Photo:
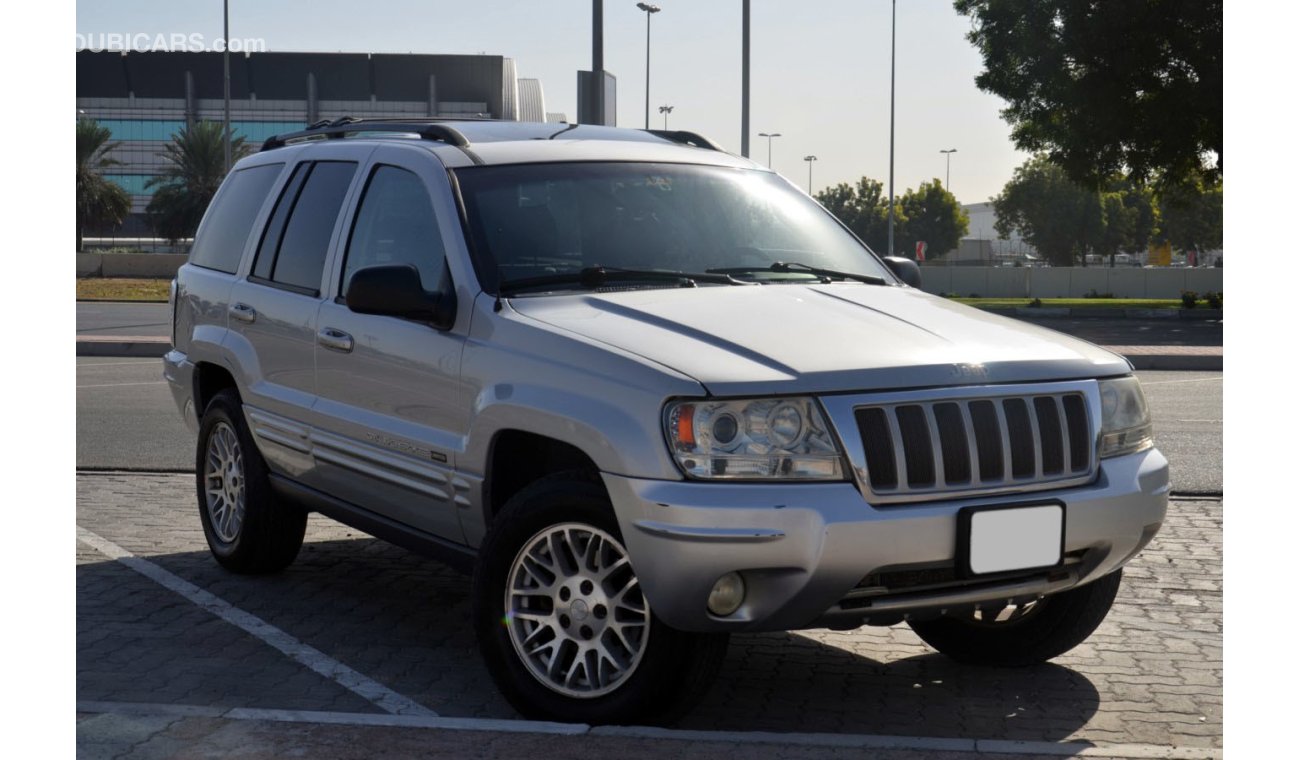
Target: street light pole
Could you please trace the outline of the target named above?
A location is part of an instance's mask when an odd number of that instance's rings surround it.
[[[895,222],[894,199],[894,145],[895,133],[894,129],[895,115],[895,58],[896,0],[891,0],[891,69],[890,92],[890,138],[889,161],[889,198],[888,221],[888,256],[894,256],[894,230]]]
[[[742,76],[741,153],[742,157],[748,158],[750,154],[750,13],[750,0],[743,0],[742,5]]]
[[[651,16],[661,10],[658,6],[642,2],[638,2],[637,7],[646,12],[646,18],[647,22],[646,31],[646,77],[645,100],[645,129],[650,130],[650,22]]]
[[[229,0],[223,0],[223,57],[224,79],[223,85],[224,157],[224,171],[228,174],[231,168],[232,158],[230,98],[229,17]]]
[[[804,159],[808,164],[808,194],[812,196],[812,182],[813,162],[817,161],[818,157],[814,155],[809,155],[804,157]]]
[[[659,107],[659,112],[664,115],[664,130],[667,131],[668,127],[668,115],[672,112],[674,107],[670,105],[663,105]]]
[[[759,133],[759,136],[767,138],[768,144],[768,159],[767,164],[770,169],[772,165],[772,139],[778,137],[782,136],[781,133]]]
[[[957,149],[948,149],[946,150],[940,150],[939,152],[946,155],[946,172],[944,189],[950,192],[950,164],[951,154],[957,152]]]

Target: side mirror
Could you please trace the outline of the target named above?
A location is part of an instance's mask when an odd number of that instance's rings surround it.
[[[908,285],[916,289],[921,289],[921,270],[915,261],[902,257],[884,257],[883,261],[895,275]]]
[[[430,323],[439,329],[449,329],[455,321],[455,297],[450,294],[431,293],[424,290],[419,272],[413,264],[364,267],[352,275],[344,297],[348,308],[357,313],[392,316]]]

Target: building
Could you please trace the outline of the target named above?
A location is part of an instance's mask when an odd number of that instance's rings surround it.
[[[231,122],[233,135],[256,145],[271,135],[297,130],[316,121],[341,117],[474,117],[529,121],[548,120],[540,81],[518,78],[514,60],[504,56],[263,52],[230,55]],[[76,104],[78,118],[90,118],[109,128],[119,145],[110,156],[121,163],[106,175],[132,195],[132,214],[123,227],[112,232],[117,237],[152,237],[143,215],[152,191],[144,185],[163,168],[162,149],[181,128],[200,120],[223,120],[223,54],[214,52],[167,52],[79,51],[76,55]]]

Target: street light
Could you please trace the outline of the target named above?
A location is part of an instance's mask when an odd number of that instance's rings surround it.
[[[650,22],[651,16],[661,10],[658,6],[642,2],[638,2],[637,7],[645,12],[647,21],[646,34],[647,39],[646,46],[646,89],[645,100],[645,129],[649,130],[650,126],[649,120],[650,116]]]
[[[667,131],[668,127],[668,115],[673,111],[674,107],[670,105],[663,105],[659,107],[659,112],[664,115],[664,130]]]
[[[818,157],[814,155],[809,155],[804,157],[804,159],[808,164],[808,193],[811,197],[812,191],[812,178],[813,162],[817,161]]]
[[[944,189],[950,191],[950,164],[951,154],[957,152],[957,149],[939,150],[940,154],[946,154],[946,176]]]
[[[224,170],[228,174],[231,168],[232,158],[231,113],[230,93],[231,87],[229,29],[229,0],[223,0],[223,128],[224,138],[223,142]]]
[[[894,256],[894,228],[895,222],[894,199],[894,144],[895,132],[894,128],[895,118],[895,56],[896,0],[891,0],[891,69],[890,92],[890,137],[889,160],[889,198],[888,221],[888,256]]]
[[[778,137],[782,136],[781,133],[759,133],[759,136],[767,138],[768,142],[768,167],[771,168],[772,164],[771,152],[772,150],[772,139]]]

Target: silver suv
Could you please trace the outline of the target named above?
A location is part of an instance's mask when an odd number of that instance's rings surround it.
[[[278,572],[296,558],[311,510],[473,571],[473,620],[487,666],[504,696],[527,717],[591,723],[672,721],[698,699],[719,670],[729,633],[906,623],[936,650],[964,662],[1010,666],[1042,662],[1077,646],[1103,621],[1119,588],[1122,566],[1150,541],[1165,518],[1168,463],[1154,447],[1144,395],[1126,360],[1088,343],[926,295],[911,261],[879,258],[813,200],[777,175],[690,133],[498,122],[342,120],[272,139],[234,168],[211,204],[173,288],[174,344],[164,368],[180,410],[198,436],[196,471],[200,519],[216,561],[238,573]]]

